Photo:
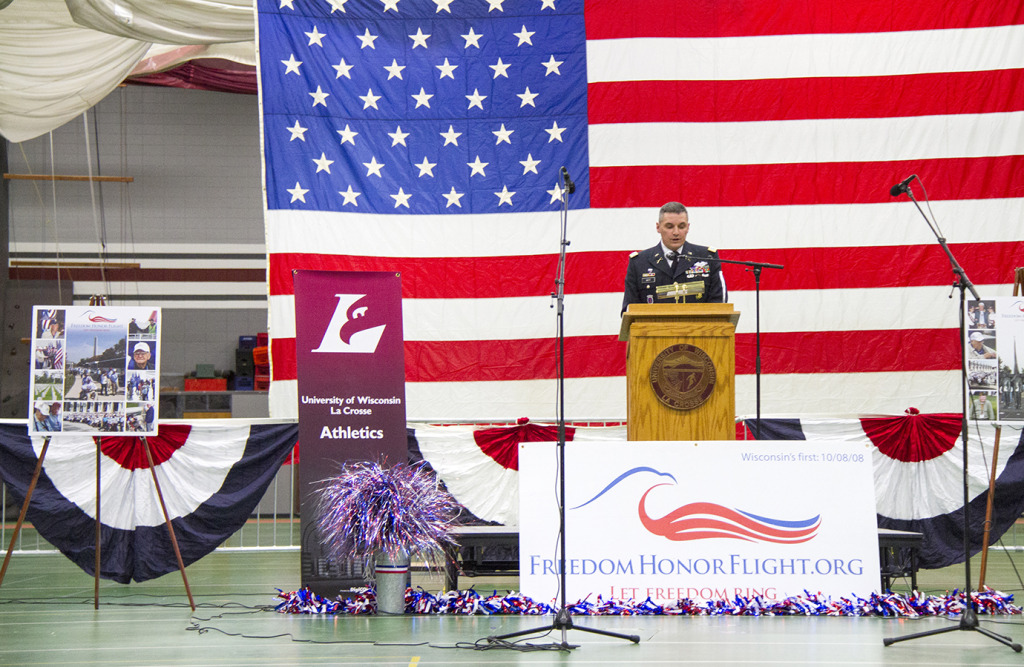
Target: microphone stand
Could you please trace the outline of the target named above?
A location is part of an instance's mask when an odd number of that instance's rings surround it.
[[[754,274],[755,280],[755,323],[756,335],[755,374],[756,392],[755,401],[756,405],[755,440],[759,440],[761,435],[761,350],[760,327],[760,278],[763,268],[778,269],[784,269],[783,265],[759,262],[752,262],[735,260],[715,259],[713,261],[750,267]],[[697,259],[691,252],[688,257]]]
[[[568,197],[576,189],[564,167],[561,172],[565,183],[562,196],[560,253],[556,281],[556,292],[551,295],[555,302],[557,317],[558,359],[557,370],[558,402],[557,412],[558,434],[557,448],[558,452],[559,487],[558,498],[560,551],[559,558],[559,573],[560,605],[552,624],[495,636],[487,637],[488,644],[500,643],[506,639],[541,632],[561,631],[561,641],[552,645],[562,650],[570,650],[579,646],[568,643],[566,631],[573,629],[626,640],[637,644],[641,641],[639,635],[628,635],[574,625],[569,607],[566,602],[566,536],[565,493],[566,479],[565,464],[566,428],[565,422],[564,301],[566,249],[569,244],[567,237]]]
[[[959,308],[959,327],[961,358],[961,386],[962,412],[961,435],[963,478],[963,533],[966,605],[957,625],[891,638],[884,638],[882,643],[886,646],[902,641],[955,631],[976,631],[1007,646],[1020,654],[1022,646],[1014,642],[1010,637],[998,634],[980,626],[972,593],[970,558],[968,450],[967,374],[965,305],[967,289],[980,302],[980,297],[964,271],[952,254],[938,228],[923,211],[907,185],[901,183],[890,192],[895,197],[902,191],[912,200],[946,254],[956,279],[952,286],[960,291]]]

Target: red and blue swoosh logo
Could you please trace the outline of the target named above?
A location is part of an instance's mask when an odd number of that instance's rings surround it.
[[[821,515],[794,520],[764,516],[710,502],[694,502],[679,507],[660,517],[651,517],[646,510],[646,497],[656,488],[669,485],[669,482],[662,482],[649,487],[638,502],[638,515],[643,526],[650,533],[674,541],[691,541],[709,539],[735,539],[753,542],[781,544],[799,544],[815,538],[821,525]],[[578,509],[598,499],[627,478],[640,473],[653,473],[677,483],[673,475],[648,467],[636,467],[620,475],[591,499],[571,509]]]
[[[94,311],[90,310],[84,313],[84,314],[90,322],[97,323],[115,323],[118,321],[116,319],[112,319],[98,314],[94,314]]]

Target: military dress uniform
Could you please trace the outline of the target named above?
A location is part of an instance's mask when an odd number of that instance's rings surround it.
[[[698,281],[705,283],[702,296],[690,295],[680,298],[680,302],[697,303],[722,303],[726,301],[727,294],[716,249],[687,242],[678,250],[679,256],[673,269],[660,244],[631,256],[627,269],[622,313],[632,303],[675,303],[675,297],[659,299],[656,290],[660,286]]]

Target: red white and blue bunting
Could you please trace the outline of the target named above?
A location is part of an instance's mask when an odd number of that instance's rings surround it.
[[[298,439],[296,424],[212,425],[160,424],[158,436],[148,438],[160,486],[186,567],[211,552],[245,523]],[[153,579],[178,569],[146,456],[139,438],[105,437],[100,439],[101,517],[101,577],[123,583]],[[95,574],[96,444],[92,437],[68,437],[51,440],[27,516],[41,536],[89,574]],[[25,425],[0,424],[0,474],[19,506],[23,501],[43,444],[43,438],[29,438]]]

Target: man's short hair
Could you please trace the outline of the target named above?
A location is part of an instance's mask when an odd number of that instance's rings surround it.
[[[663,218],[665,214],[673,213],[674,214],[683,214],[688,212],[684,205],[678,202],[669,202],[664,204],[659,211],[658,221],[660,222]]]

